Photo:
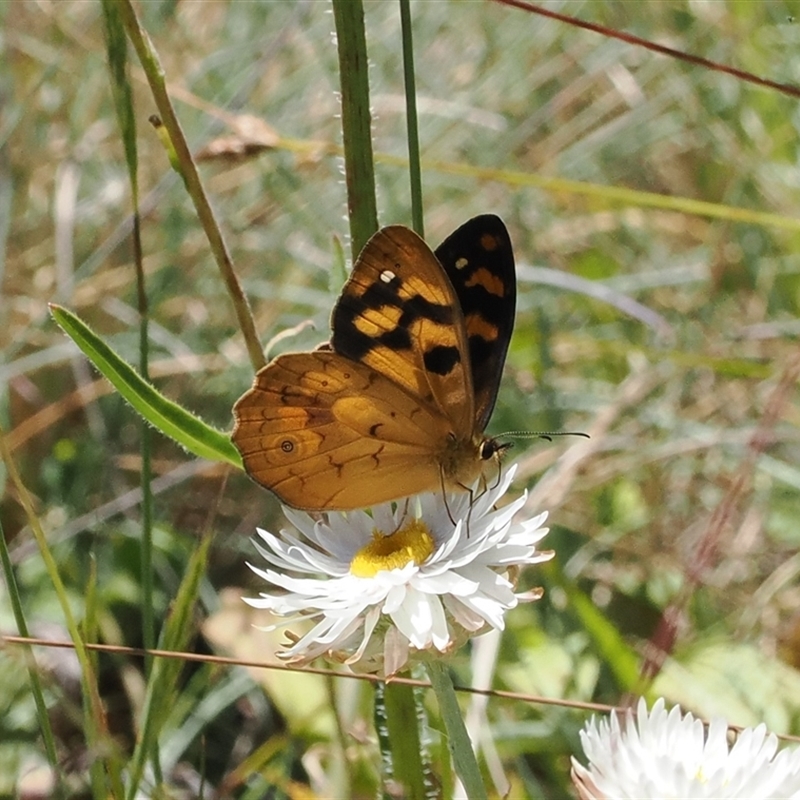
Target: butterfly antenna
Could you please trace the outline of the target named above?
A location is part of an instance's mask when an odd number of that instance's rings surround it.
[[[523,431],[509,431],[501,434],[496,438],[504,438],[508,437],[522,439],[540,438],[548,441],[552,441],[553,437],[568,436],[577,436],[589,439],[590,437],[588,433],[577,431],[545,431],[541,432]]]

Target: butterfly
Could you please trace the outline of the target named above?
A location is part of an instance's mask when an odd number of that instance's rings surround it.
[[[483,435],[494,407],[514,322],[516,285],[512,246],[505,224],[495,215],[480,215],[464,223],[433,252],[415,232],[401,225],[385,226],[370,238],[356,260],[332,313],[330,342],[313,351],[279,355],[257,373],[252,387],[234,404],[235,425],[232,436],[248,474],[290,506],[311,511],[352,510],[428,491],[467,490],[493,466],[497,471],[504,444]]]

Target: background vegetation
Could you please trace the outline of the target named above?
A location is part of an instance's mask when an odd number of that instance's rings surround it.
[[[497,212],[510,228],[519,267],[519,308],[504,381],[490,431],[583,429],[592,439],[519,442],[520,488],[532,489],[530,511],[549,509],[555,562],[522,578],[547,590],[544,600],[509,614],[492,686],[553,698],[616,703],[630,690],[660,694],[700,714],[800,735],[799,444],[798,356],[800,268],[798,99],[524,11],[491,3],[420,2],[412,4],[427,237],[434,245],[475,213]],[[80,619],[87,615],[87,584],[98,642],[141,645],[139,420],[49,319],[47,302],[60,301],[84,318],[133,364],[139,357],[128,182],[107,69],[100,2],[14,0],[0,4],[0,422]],[[328,3],[159,2],[137,7],[162,61],[182,125],[196,151],[223,135],[240,137],[244,114],[275,128],[275,146],[245,158],[205,160],[201,171],[266,343],[278,332],[313,321],[274,351],[312,346],[326,338],[328,314],[342,280],[333,243],[348,233],[341,171],[337,57]],[[160,737],[165,778],[177,793],[247,797],[334,796],[348,770],[354,796],[372,796],[377,769],[368,686],[316,676],[188,664]],[[132,66],[144,215],[142,229],[155,382],[164,393],[225,430],[231,426],[231,404],[251,384],[252,368],[197,216],[147,119],[156,109],[135,59]],[[241,474],[195,459],[154,434],[156,619],[163,621],[203,532],[215,533],[191,629],[191,650],[269,661],[280,636],[252,629],[263,623],[239,598],[259,590],[245,565],[256,524],[275,531],[282,525],[278,502]],[[550,2],[546,6],[780,81],[800,83],[800,28],[789,3],[697,2]],[[580,753],[577,733],[586,713],[497,698],[488,703],[491,737],[515,797],[568,795],[568,755]],[[381,224],[410,222],[398,8],[395,3],[369,3],[366,10]],[[0,655],[0,792],[10,795],[19,776],[44,758],[22,649],[8,644]],[[13,485],[4,471],[0,513],[32,634],[66,640],[63,617]],[[85,746],[75,660],[69,651],[39,649],[38,657],[60,754],[77,796],[96,753]],[[125,752],[134,742],[145,689],[140,658],[103,655],[98,675],[111,731]],[[602,188],[593,194],[559,179],[654,193],[621,201]],[[716,209],[675,210],[673,198],[717,204]],[[453,663],[464,684],[470,679],[467,649]],[[18,632],[4,601],[2,631]],[[645,663],[656,681],[649,687],[636,679]],[[741,219],[732,207],[772,215]]]

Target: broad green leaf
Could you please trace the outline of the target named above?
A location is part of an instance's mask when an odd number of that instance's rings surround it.
[[[62,307],[51,303],[50,308],[55,320],[73,340],[103,376],[107,378],[118,391],[140,415],[165,435],[171,438],[194,455],[214,461],[226,462],[241,468],[241,459],[227,434],[212,427],[196,416],[164,396],[145,380],[89,327],[75,315]]]

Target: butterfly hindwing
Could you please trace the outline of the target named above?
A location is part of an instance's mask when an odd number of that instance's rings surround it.
[[[436,257],[443,266],[454,288],[464,318],[471,366],[477,430],[485,429],[494,407],[515,318],[516,284],[514,259],[511,241],[505,225],[497,215],[485,214],[469,220],[452,233],[435,251]]]
[[[414,232],[404,226],[390,226],[380,230],[366,244],[358,258],[332,314],[332,350],[388,376],[412,395],[432,404],[450,419],[457,435],[467,435],[473,430],[474,418],[472,379],[463,318],[458,298],[449,279],[427,244]]]
[[[424,404],[413,399],[395,383],[369,367],[324,349],[308,353],[290,353],[278,357],[258,373],[253,388],[235,404],[236,426],[233,436],[249,475],[277,493],[285,503],[301,508],[353,508],[365,505],[365,491],[371,504],[425,491],[439,480],[438,464],[431,458],[432,446],[438,439],[442,448],[448,429],[447,421]]]

